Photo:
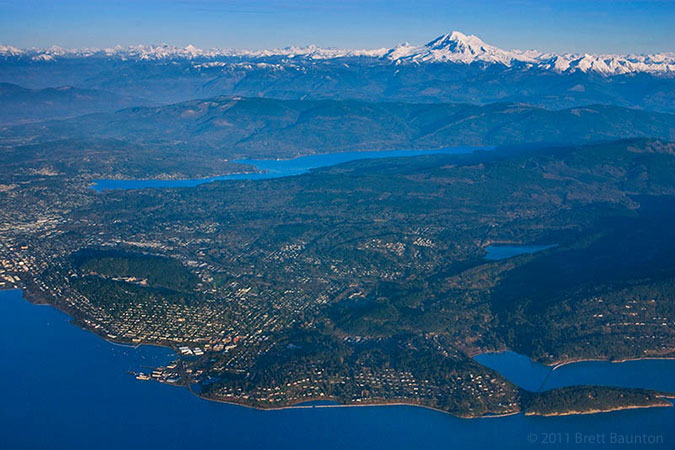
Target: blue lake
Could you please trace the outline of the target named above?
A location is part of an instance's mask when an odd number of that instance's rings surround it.
[[[274,411],[262,411],[202,400],[190,394],[186,389],[136,379],[126,371],[164,363],[172,357],[170,350],[154,347],[129,348],[114,345],[72,325],[66,315],[50,307],[30,304],[16,291],[0,291],[0,348],[2,395],[0,406],[0,449],[139,449],[144,448],[182,449],[423,449],[623,448],[609,443],[612,432],[618,436],[651,435],[657,443],[646,447],[654,449],[675,447],[675,407],[622,411],[604,414],[550,418],[515,416],[468,420],[421,408],[401,406],[324,408],[303,408]],[[620,376],[626,368],[655,376],[656,386],[671,386],[675,361],[638,361],[635,366],[622,364],[598,365],[605,375],[593,374],[596,363],[583,363],[592,376]],[[603,435],[608,445],[577,444],[575,439]],[[542,444],[546,438],[563,441],[562,445]],[[576,365],[565,366],[573,371]],[[564,377],[578,376],[571,372]]]
[[[530,245],[508,244],[490,244],[485,249],[487,253],[484,258],[488,260],[500,260],[524,254],[530,254],[556,247],[556,244],[542,245]]]
[[[131,189],[154,188],[189,187],[221,180],[255,180],[275,178],[298,175],[305,173],[312,169],[331,166],[352,161],[364,159],[373,159],[441,154],[465,154],[480,150],[491,150],[495,147],[452,147],[436,150],[407,150],[346,152],[312,155],[286,160],[258,160],[244,159],[233,162],[254,166],[262,172],[252,173],[232,174],[208,178],[173,180],[95,180],[92,188],[97,191],[109,189]]]

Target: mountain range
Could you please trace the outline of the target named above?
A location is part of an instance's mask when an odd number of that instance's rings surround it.
[[[487,44],[476,37],[453,32],[419,46],[404,44],[389,49],[363,50],[324,49],[313,47],[257,51],[229,50],[201,50],[192,46],[178,48],[166,45],[121,47],[107,49],[67,50],[58,48],[23,50],[8,46],[0,47],[0,81],[35,90],[72,87],[81,90],[103,92],[118,96],[106,105],[91,106],[57,98],[52,109],[25,108],[17,118],[12,105],[5,105],[5,124],[75,116],[93,112],[107,112],[127,106],[126,99],[140,99],[136,105],[165,105],[220,96],[262,97],[289,100],[359,100],[372,102],[445,103],[522,103],[554,110],[600,104],[675,113],[675,53],[625,56],[599,55],[548,54],[535,51],[506,51]]]
[[[485,105],[388,102],[369,102],[353,100],[289,100],[221,96],[205,100],[195,100],[166,106],[129,108],[112,113],[92,114],[71,119],[0,128],[0,166],[8,168],[21,164],[38,164],[34,169],[70,174],[95,173],[100,177],[127,177],[136,178],[189,176],[194,178],[244,170],[231,164],[232,160],[288,158],[323,153],[366,150],[435,149],[452,146],[465,146],[574,144],[633,137],[652,137],[675,141],[675,115],[602,105],[553,110],[516,103],[500,103]]]
[[[33,61],[49,62],[67,58],[90,57],[147,60],[185,59],[202,61],[206,60],[217,61],[224,58],[239,58],[253,60],[276,58],[322,60],[360,57],[397,64],[412,63],[419,64],[426,63],[499,64],[507,67],[520,66],[527,68],[533,67],[558,72],[593,72],[608,76],[636,73],[647,73],[671,77],[675,75],[675,52],[669,52],[647,55],[603,55],[563,53],[544,53],[534,50],[505,50],[487,44],[477,37],[455,31],[436,38],[424,45],[418,46],[405,43],[389,49],[385,48],[368,50],[325,49],[314,46],[252,51],[214,48],[209,50],[203,50],[191,45],[181,48],[165,44],[159,45],[140,45],[125,47],[119,46],[103,49],[66,49],[56,46],[45,49],[22,50],[12,46],[0,45],[0,57]]]

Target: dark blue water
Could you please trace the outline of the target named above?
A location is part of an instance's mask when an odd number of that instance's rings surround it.
[[[371,159],[441,154],[465,154],[480,150],[491,150],[495,147],[452,147],[438,150],[409,150],[346,152],[314,155],[287,160],[253,160],[247,159],[234,161],[238,163],[254,166],[262,173],[249,173],[225,175],[216,177],[196,179],[166,180],[98,180],[90,187],[99,192],[106,189],[131,189],[154,188],[191,187],[219,180],[252,180],[276,178],[303,174],[314,168],[327,167],[342,163],[363,159]]]
[[[478,355],[474,359],[481,364],[497,371],[515,384],[531,391],[547,390],[559,387],[578,385],[598,385],[645,388],[675,392],[675,361],[658,359],[629,361],[618,363],[614,363],[606,361],[587,361],[564,365],[555,368],[534,362],[526,356],[510,351],[496,353],[489,353]]]
[[[161,348],[143,347],[137,350],[116,346],[70,324],[67,316],[50,307],[33,305],[23,300],[19,291],[0,291],[0,350],[2,393],[0,404],[0,449],[7,449],[211,449],[430,449],[614,448],[618,445],[576,444],[576,440],[601,435],[609,443],[613,432],[620,436],[648,435],[658,442],[646,448],[661,449],[675,447],[675,407],[622,411],[605,414],[551,418],[516,416],[468,420],[421,408],[401,406],[293,409],[276,411],[261,411],[201,400],[184,389],[136,379],[126,371],[165,362],[171,353]],[[670,364],[661,374],[663,379],[674,370]],[[652,363],[645,361],[645,374],[653,369]],[[621,372],[624,365],[612,365]],[[564,444],[545,444],[546,440]]]
[[[491,260],[500,260],[524,254],[529,254],[534,253],[555,247],[557,244],[543,245],[524,245],[502,244],[492,244],[484,248],[487,252],[484,259]]]

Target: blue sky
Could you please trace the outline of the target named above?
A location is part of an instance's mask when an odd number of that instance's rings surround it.
[[[0,43],[24,47],[59,45],[65,47],[105,47],[117,44],[166,43],[182,46],[191,43],[199,47],[265,48],[312,44],[327,47],[366,48],[389,47],[401,42],[424,43],[441,34],[455,30],[477,35],[488,43],[504,48],[534,48],[545,51],[644,53],[675,50],[675,0],[475,0],[471,1],[439,0],[343,0],[339,1],[309,0],[0,0]]]

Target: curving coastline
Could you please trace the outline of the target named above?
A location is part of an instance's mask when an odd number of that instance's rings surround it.
[[[555,370],[559,368],[564,366],[569,365],[576,363],[587,362],[607,362],[615,364],[618,364],[631,361],[652,360],[675,360],[675,357],[669,356],[646,356],[644,357],[632,357],[620,359],[616,359],[608,358],[605,359],[601,358],[579,358],[561,361],[562,362],[546,363],[542,363],[542,364]]]
[[[674,405],[663,398],[675,398],[675,394],[663,394],[659,401],[649,405],[629,405],[617,407],[594,409],[556,413],[537,413],[520,408],[516,411],[499,414],[489,414],[476,415],[460,414],[411,401],[409,402],[380,400],[354,403],[340,403],[337,399],[330,397],[316,397],[281,406],[265,405],[256,405],[235,399],[224,399],[204,396],[194,391],[187,379],[179,383],[161,383],[178,387],[186,387],[191,394],[201,399],[221,403],[235,405],[251,409],[272,411],[290,409],[331,408],[389,406],[404,406],[419,407],[447,414],[464,419],[499,418],[523,413],[526,416],[538,415],[543,417],[601,413],[631,409],[639,409],[655,407],[669,407]],[[131,343],[122,339],[112,339],[104,333],[91,327],[76,318],[76,312],[58,302],[51,302],[43,295],[32,293],[26,286],[13,288],[22,291],[23,298],[33,304],[51,306],[70,317],[72,323],[82,329],[92,333],[111,344],[131,348],[137,348],[143,345],[148,345],[170,349],[178,355],[176,347],[168,343],[150,342]],[[562,366],[580,362],[599,361],[617,363],[636,360],[674,360],[675,357],[655,357],[651,356],[643,358],[630,358],[619,360],[582,358],[561,362],[554,365],[544,364],[554,370]],[[337,404],[319,405],[302,405],[312,401],[333,401]],[[494,353],[492,352],[472,352],[472,357],[485,353]]]
[[[419,403],[395,401],[390,402],[386,401],[374,401],[354,403],[341,403],[336,399],[328,397],[319,397],[302,400],[303,401],[282,406],[265,406],[253,405],[248,403],[203,396],[188,388],[191,393],[199,398],[209,401],[239,406],[251,409],[263,411],[274,411],[294,409],[334,408],[372,407],[395,406],[401,406],[418,407],[446,414],[463,419],[487,419],[511,416],[521,414],[522,410],[506,413],[498,414],[470,415],[464,415],[451,412]],[[302,405],[313,401],[332,401],[337,404],[313,405]]]
[[[583,415],[607,413],[616,411],[636,409],[643,409],[661,407],[673,407],[673,403],[671,403],[664,400],[662,401],[647,405],[631,405],[616,407],[598,409],[580,410],[572,410],[563,412],[549,413],[542,413],[530,411],[525,411],[523,415],[528,416],[555,417],[574,415]]]
[[[555,370],[561,367],[577,363],[588,362],[607,362],[615,364],[618,364],[631,361],[654,360],[675,360],[675,356],[653,356],[653,355],[642,357],[630,357],[618,359],[615,359],[611,357],[603,358],[574,358],[550,362],[542,362],[532,359],[528,355],[524,355],[533,362]],[[467,352],[467,355],[472,358],[480,355],[507,352],[516,352],[515,350],[504,347],[496,350],[480,351],[475,351]]]

